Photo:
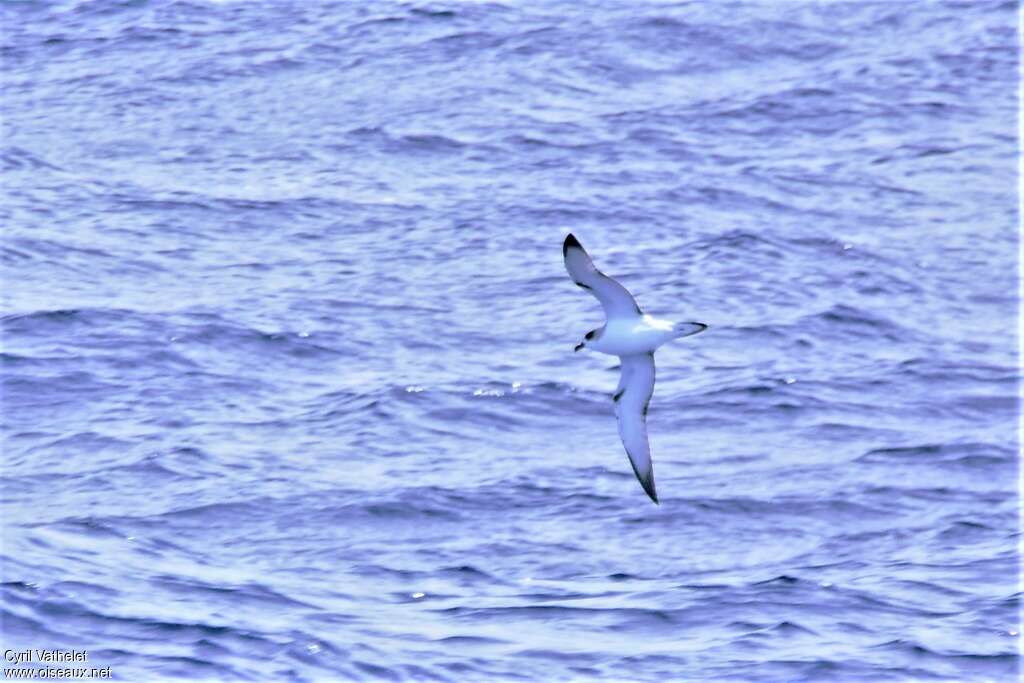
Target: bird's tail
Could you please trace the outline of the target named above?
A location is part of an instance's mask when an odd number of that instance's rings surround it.
[[[673,331],[676,338],[679,338],[694,335],[704,331],[708,326],[702,323],[696,322],[686,322],[682,323],[673,323]]]

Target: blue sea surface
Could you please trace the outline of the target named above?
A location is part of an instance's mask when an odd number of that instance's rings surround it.
[[[1015,681],[1020,669],[1018,252],[1018,3],[1010,1],[830,2],[240,2],[200,0],[66,0],[0,4],[2,44],[2,649],[78,651],[122,681]],[[647,418],[661,506],[645,497],[620,444],[611,397],[619,378],[616,358],[572,351],[585,332],[604,322],[599,304],[566,276],[560,244],[569,231],[658,318],[707,322],[709,330],[658,350],[658,381]]]

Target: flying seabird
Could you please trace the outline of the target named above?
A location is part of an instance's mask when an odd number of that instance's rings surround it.
[[[562,245],[566,269],[575,284],[591,292],[604,308],[606,324],[587,333],[575,351],[585,348],[620,357],[621,371],[618,387],[613,395],[620,436],[636,476],[651,499],[658,504],[646,426],[646,416],[655,381],[654,351],[667,341],[700,333],[708,327],[698,322],[674,323],[657,319],[643,313],[630,293],[622,284],[598,271],[575,235],[569,234]]]

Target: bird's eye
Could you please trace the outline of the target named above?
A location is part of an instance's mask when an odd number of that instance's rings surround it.
[[[588,340],[592,339],[594,336],[594,331],[590,331],[585,335],[585,339]]]

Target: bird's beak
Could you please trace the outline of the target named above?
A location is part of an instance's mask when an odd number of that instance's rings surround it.
[[[577,352],[583,348],[584,348],[585,344],[583,343],[579,343],[581,344],[576,345],[574,349],[574,352]]]

